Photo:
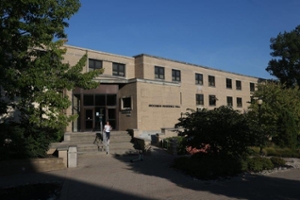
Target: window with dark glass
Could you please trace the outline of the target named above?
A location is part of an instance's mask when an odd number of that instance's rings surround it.
[[[108,94],[107,97],[107,106],[115,106],[117,103],[117,99],[115,94]]]
[[[164,79],[164,68],[163,67],[155,66],[155,78],[158,79]]]
[[[227,106],[232,107],[233,105],[233,98],[229,96],[227,96]]]
[[[231,89],[232,89],[232,79],[226,78],[226,88]]]
[[[180,70],[176,70],[172,69],[172,81],[175,81],[180,82],[181,80],[181,74]]]
[[[106,104],[106,96],[104,95],[95,95],[95,105],[98,106],[105,106]]]
[[[250,91],[253,92],[255,91],[255,84],[254,83],[250,83]]]
[[[242,107],[242,98],[238,97],[237,98],[237,107]]]
[[[83,105],[86,106],[93,106],[94,104],[94,95],[84,95],[83,98]]]
[[[213,76],[208,76],[209,86],[215,87],[215,77]]]
[[[123,76],[124,78],[125,74],[125,64],[117,63],[113,63],[113,75],[116,76]]]
[[[101,69],[102,67],[102,61],[100,60],[93,59],[89,59],[89,71],[98,70],[96,69]]]
[[[130,97],[125,97],[121,98],[121,110],[132,110],[132,98]]]
[[[195,84],[199,85],[203,85],[203,75],[201,74],[196,73],[195,76]]]
[[[196,94],[196,105],[204,105],[204,98],[203,94]]]
[[[242,88],[241,81],[237,80],[236,81],[236,90],[242,90]]]
[[[217,99],[215,95],[209,95],[209,106],[216,106],[216,101]]]

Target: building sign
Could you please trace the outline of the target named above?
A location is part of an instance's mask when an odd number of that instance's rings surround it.
[[[170,108],[180,108],[180,106],[176,105],[165,105],[153,104],[149,104],[149,107],[157,107]]]

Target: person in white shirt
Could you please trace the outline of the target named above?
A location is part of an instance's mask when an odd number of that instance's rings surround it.
[[[106,141],[108,145],[110,141],[110,132],[112,129],[111,125],[110,125],[109,121],[107,121],[105,126],[104,127],[104,131],[106,135]]]

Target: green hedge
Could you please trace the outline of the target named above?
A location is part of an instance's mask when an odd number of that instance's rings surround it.
[[[254,157],[240,158],[236,158],[229,156],[214,156],[203,153],[199,153],[189,157],[180,157],[176,159],[173,164],[173,167],[179,169],[188,174],[197,178],[207,180],[211,179],[215,179],[219,177],[233,176],[238,174],[242,172],[258,172],[264,170],[270,170],[280,166],[284,166],[286,162],[282,159],[277,157],[268,158],[256,156]]]

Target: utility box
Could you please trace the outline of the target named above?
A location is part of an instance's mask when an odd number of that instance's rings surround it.
[[[69,146],[68,153],[68,168],[77,167],[77,146]]]

